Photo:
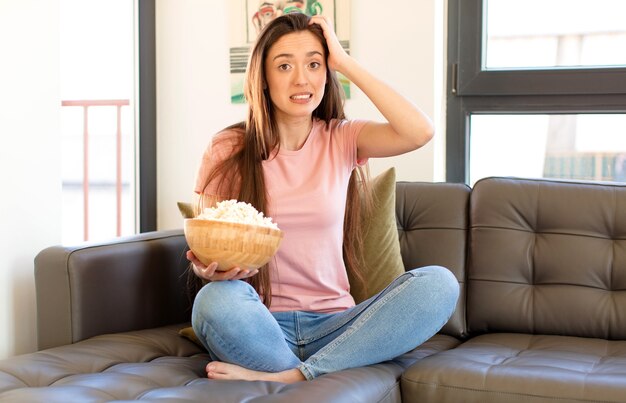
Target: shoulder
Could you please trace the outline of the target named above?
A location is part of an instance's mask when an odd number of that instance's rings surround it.
[[[363,119],[331,119],[330,121],[326,122],[322,120],[317,120],[316,125],[321,128],[321,130],[328,132],[332,134],[339,133],[343,134],[347,133],[358,134],[368,121]]]
[[[245,130],[243,126],[233,125],[222,130],[214,135],[212,140],[212,144],[225,144],[234,145],[241,144],[243,141]]]
[[[215,134],[212,139],[209,147],[206,152],[209,154],[215,155],[217,154],[222,156],[231,154],[239,149],[243,144],[245,130],[242,127],[236,126],[231,126]]]

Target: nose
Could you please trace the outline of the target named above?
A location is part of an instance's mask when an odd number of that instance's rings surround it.
[[[294,84],[298,86],[303,86],[307,84],[308,82],[306,69],[303,67],[297,67],[295,70],[294,80]]]

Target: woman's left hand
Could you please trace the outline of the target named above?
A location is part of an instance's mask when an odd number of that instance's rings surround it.
[[[342,69],[343,69],[347,61],[350,57],[342,47],[333,29],[332,24],[325,16],[313,16],[308,24],[317,24],[322,28],[327,44],[329,50],[328,61],[328,68],[335,71],[343,73]]]

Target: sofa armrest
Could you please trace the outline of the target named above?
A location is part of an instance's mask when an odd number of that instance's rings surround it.
[[[73,343],[96,335],[136,330],[190,321],[191,303],[187,293],[186,278],[187,261],[185,257],[187,246],[182,230],[152,232],[116,239],[108,242],[88,243],[73,247],[55,246],[44,249],[35,257],[35,280],[37,304],[37,321],[38,349],[42,349]]]

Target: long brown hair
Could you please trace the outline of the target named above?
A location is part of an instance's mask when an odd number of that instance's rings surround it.
[[[266,86],[265,58],[272,45],[284,35],[301,31],[308,31],[314,34],[323,46],[326,59],[329,52],[321,27],[315,24],[309,25],[310,17],[300,13],[291,13],[279,17],[268,24],[260,34],[253,48],[250,56],[244,84],[244,93],[248,106],[247,120],[224,129],[240,133],[239,141],[236,145],[233,154],[217,164],[208,177],[205,186],[213,180],[217,180],[218,194],[234,198],[252,204],[257,210],[267,214],[267,197],[262,165],[262,161],[269,159],[272,152],[280,147],[278,130],[274,118],[274,109]],[[367,172],[359,167],[353,171],[349,182],[344,225],[344,239],[343,250],[345,263],[352,279],[365,283],[362,274],[359,270],[361,265],[360,252],[362,244],[360,223],[361,209],[370,203],[361,203],[360,194],[367,194],[366,189]],[[327,82],[324,94],[320,104],[313,112],[313,118],[317,118],[329,124],[332,119],[345,119],[343,107],[344,93],[334,72],[327,68]],[[266,267],[259,270],[258,274],[247,280],[263,298],[264,304],[269,307],[271,303],[270,273]],[[203,208],[203,201],[201,197],[199,208]],[[221,141],[219,134],[214,141]]]

